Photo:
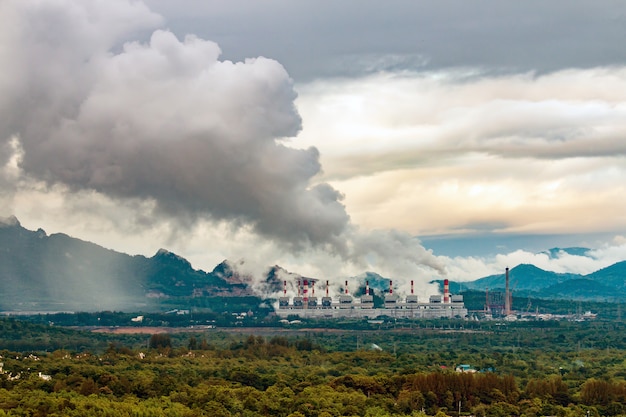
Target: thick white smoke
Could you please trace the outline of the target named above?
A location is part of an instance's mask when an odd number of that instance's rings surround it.
[[[137,4],[120,1],[72,3],[55,1],[45,3],[29,2],[10,2],[5,6],[16,21],[4,21],[3,44],[9,46],[2,54],[12,77],[1,85],[17,85],[3,90],[2,140],[17,136],[24,150],[21,167],[26,174],[51,184],[62,183],[76,190],[92,189],[116,198],[138,198],[155,200],[158,212],[190,220],[203,216],[252,223],[258,232],[295,245],[305,242],[316,244],[336,244],[348,221],[339,193],[325,184],[313,186],[309,180],[320,171],[317,150],[291,150],[276,139],[296,136],[302,123],[293,103],[296,95],[287,73],[280,64],[270,59],[258,58],[239,63],[218,61],[220,50],[216,44],[190,36],[181,41],[168,31],[155,30],[147,43],[126,41],[133,31],[158,22],[158,18]],[[31,19],[39,23],[35,28],[25,24]],[[123,44],[121,51],[113,52],[114,46]],[[115,22],[128,21],[128,28]]]
[[[94,193],[121,204],[151,210],[141,218],[155,226],[165,221],[188,227],[205,221],[224,222],[248,230],[293,252],[308,250],[323,255],[327,266],[346,262],[349,266],[328,273],[339,274],[380,266],[381,273],[429,275],[432,269],[443,271],[435,258],[410,236],[397,232],[360,233],[351,223],[339,192],[328,184],[314,182],[321,169],[317,148],[294,149],[282,143],[298,134],[302,123],[295,106],[296,92],[284,66],[273,60],[260,57],[235,63],[219,60],[221,50],[215,43],[190,35],[181,40],[169,31],[160,29],[163,19],[138,1],[7,0],[0,4],[0,109],[0,162],[4,167],[20,149],[19,172],[27,180],[52,188],[61,186],[65,195]]]

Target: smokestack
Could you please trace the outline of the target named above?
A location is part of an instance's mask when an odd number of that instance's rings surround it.
[[[305,279],[303,282],[303,300],[305,304],[307,303],[308,299],[308,284],[309,284],[308,280]]]
[[[390,280],[389,293],[390,295],[393,294],[393,286],[392,282],[394,281]]]
[[[315,281],[313,281],[311,282],[312,296],[315,296]]]
[[[490,312],[489,297],[489,291],[487,286],[486,291],[486,297],[485,310],[486,314],[488,312]]]
[[[450,302],[449,289],[449,281],[448,279],[444,279],[444,296],[443,301],[444,303],[448,303]]]
[[[412,292],[410,292],[412,296],[414,293],[414,282],[412,279],[410,282],[411,286],[411,290],[410,291]]]
[[[369,281],[366,281],[366,295],[369,295],[370,294],[369,289]]]
[[[326,297],[329,297],[329,282],[327,279],[326,284]]]
[[[346,279],[345,284],[345,295],[348,295],[349,294],[348,287],[348,282]]]
[[[298,293],[297,294],[299,298],[301,293],[300,290],[301,292],[301,287],[300,280],[297,280]]]
[[[508,315],[507,316],[511,314],[510,297],[509,282],[509,269],[510,268],[506,267],[505,272],[505,315]]]
[[[284,291],[283,289],[284,296],[286,296],[287,288],[287,283],[285,279],[284,284]]]

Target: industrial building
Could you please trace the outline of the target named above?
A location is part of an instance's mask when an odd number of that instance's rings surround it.
[[[498,316],[509,317],[513,316],[514,312],[512,308],[512,292],[510,289],[509,267],[506,267],[505,272],[505,292],[494,291],[490,292],[488,288],[486,292],[485,317],[491,317]]]
[[[469,314],[464,304],[462,295],[450,295],[448,280],[444,280],[444,295],[430,295],[427,301],[421,302],[414,292],[412,280],[410,294],[403,298],[393,293],[393,282],[390,281],[389,290],[384,296],[384,308],[374,308],[374,299],[367,280],[365,294],[360,297],[353,297],[348,290],[348,281],[345,281],[344,292],[337,297],[331,297],[328,290],[329,284],[326,280],[326,293],[320,300],[315,294],[315,281],[305,279],[297,282],[298,295],[291,298],[287,296],[287,282],[284,281],[283,296],[279,298],[279,305],[276,311],[277,315],[284,317],[296,315],[302,318],[375,318],[381,316],[385,316],[397,318],[444,318],[465,317]]]

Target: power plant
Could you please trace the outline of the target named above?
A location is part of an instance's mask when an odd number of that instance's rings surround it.
[[[512,307],[512,292],[510,288],[509,268],[505,268],[505,292],[493,291],[486,290],[485,314],[491,316],[501,316],[508,317],[514,314]]]
[[[468,311],[465,307],[462,295],[450,295],[448,279],[444,279],[444,295],[430,295],[427,302],[420,302],[415,292],[412,280],[410,294],[403,298],[394,293],[393,281],[389,281],[389,290],[384,294],[383,308],[374,308],[374,297],[370,290],[369,281],[366,281],[365,294],[360,297],[354,297],[349,293],[347,280],[342,292],[335,299],[329,295],[329,282],[326,281],[326,291],[319,304],[315,293],[315,280],[302,279],[297,281],[297,295],[291,298],[287,295],[287,281],[283,281],[283,296],[279,298],[279,304],[276,314],[282,317],[298,315],[302,318],[367,318],[371,319],[381,316],[386,316],[400,318],[451,318],[458,317],[463,318],[468,315]]]
[[[430,295],[425,302],[420,300],[414,291],[414,282],[410,281],[410,293],[405,296],[398,295],[394,290],[393,281],[389,280],[389,286],[381,297],[375,297],[369,282],[365,280],[365,291],[360,297],[351,295],[348,288],[348,280],[337,295],[333,297],[329,294],[330,283],[326,280],[325,293],[320,302],[315,294],[316,279],[302,279],[297,281],[296,296],[290,297],[287,293],[287,281],[283,281],[283,293],[278,302],[277,316],[285,318],[291,317],[329,319],[338,318],[363,318],[370,319],[385,318],[431,319],[446,318],[469,318],[470,314],[464,303],[463,295],[450,294],[448,278],[443,281],[443,294]],[[531,317],[536,320],[557,320],[564,319],[587,320],[597,317],[589,311],[583,315],[560,315],[518,312],[513,309],[513,290],[510,285],[509,267],[506,267],[504,279],[504,292],[486,290],[485,310],[472,312],[472,318],[482,317],[486,319],[527,320]]]

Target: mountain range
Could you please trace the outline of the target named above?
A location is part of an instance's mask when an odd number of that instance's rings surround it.
[[[515,296],[550,299],[593,300],[593,301],[626,300],[626,261],[622,261],[587,275],[583,275],[567,273],[557,273],[543,270],[533,265],[527,264],[518,265],[509,271],[510,287]],[[485,291],[486,289],[503,291],[505,286],[505,273],[482,278],[474,281],[450,284],[461,288]]]
[[[190,263],[181,257],[162,248],[150,258],[139,255],[133,256],[107,249],[97,245],[59,233],[49,235],[43,230],[31,231],[22,227],[16,217],[0,220],[0,310],[21,311],[59,311],[130,310],[154,309],[158,307],[192,298],[231,297],[256,297],[255,293],[246,282],[246,278],[235,273],[225,261],[209,272],[193,269]],[[264,284],[277,289],[280,285],[274,277],[275,271]]]
[[[282,290],[283,280],[294,281],[302,277],[276,266],[270,267],[264,280],[254,283],[250,277],[239,275],[227,260],[219,264],[210,273],[194,269],[187,260],[162,248],[152,257],[126,255],[61,233],[48,235],[42,228],[35,231],[25,229],[15,217],[0,220],[0,311],[87,311],[110,310],[134,311],[155,310],[166,308],[184,308],[190,305],[201,305],[206,308],[212,308],[226,299],[240,298],[247,303],[264,304],[264,294],[277,294]],[[510,287],[516,296],[530,296],[538,298],[584,300],[626,300],[626,262],[620,262],[588,275],[561,274],[543,270],[532,265],[518,265],[510,270]],[[485,277],[469,282],[451,282],[451,292],[469,289],[483,291],[504,289],[504,274]],[[373,288],[386,289],[387,279],[371,271],[353,279],[362,282],[366,276]],[[583,248],[568,248],[572,253],[583,254],[588,250]],[[561,249],[554,248],[546,253],[555,257]]]

